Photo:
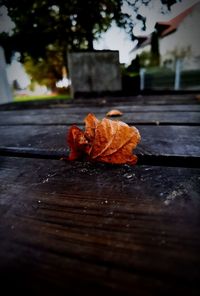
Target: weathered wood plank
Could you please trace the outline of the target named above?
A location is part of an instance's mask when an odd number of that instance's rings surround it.
[[[91,112],[91,108],[93,113],[103,113],[104,115],[113,108],[118,109],[122,111],[127,113],[134,112],[164,112],[168,111],[175,112],[175,111],[180,112],[192,112],[192,111],[196,112],[200,112],[200,103],[198,106],[197,104],[189,105],[144,105],[124,104],[116,104],[113,106],[91,106],[93,105],[87,106],[77,106],[75,103],[73,106],[69,106],[69,108],[67,105],[62,107],[55,106],[56,113],[57,112],[61,111],[59,110],[64,110],[64,112],[71,113],[78,113],[78,114]],[[42,109],[45,110],[49,110],[47,109]]]
[[[164,94],[160,95],[156,94],[152,95],[142,95],[123,97],[125,96],[117,97],[107,97],[82,99],[66,100],[61,99],[59,100],[55,99],[40,101],[23,102],[17,103],[7,104],[0,106],[0,110],[13,110],[41,108],[47,108],[68,107],[76,105],[85,107],[86,105],[91,106],[115,106],[120,104],[125,105],[149,105],[147,106],[156,105],[178,105],[199,104],[199,100],[197,98],[197,94]]]
[[[119,104],[121,102],[123,104],[128,104],[132,103],[138,105],[136,104],[142,105],[140,104],[147,105],[162,105],[177,104],[175,105],[182,104],[199,104],[199,99],[197,98],[197,94],[163,94],[159,95],[153,94],[155,95],[141,95],[125,97],[111,97],[93,98],[85,99],[77,98],[71,101],[72,103],[77,104],[81,104],[83,105],[89,103],[87,104],[102,105],[106,104],[108,105],[115,104]]]
[[[200,219],[200,170],[188,167],[198,167],[200,156],[200,140],[199,127],[190,125],[200,125],[199,106],[194,95],[180,96],[157,96],[111,99],[107,98],[97,99],[78,99],[66,104],[53,102],[49,103],[20,104],[16,109],[37,108],[33,110],[0,112],[0,154],[11,157],[0,157],[0,265],[1,287],[12,293],[24,292],[28,295],[101,295],[106,293],[116,295],[174,295],[200,295],[200,259],[199,255],[200,239],[199,235]],[[88,112],[94,112],[101,119],[112,107],[120,109],[125,113],[120,119],[129,123],[137,123],[143,139],[136,152],[139,156],[139,165],[132,168],[127,166],[116,166],[83,162],[66,162],[49,159],[56,158],[68,153],[65,141],[65,135],[70,123],[81,124]],[[186,166],[189,168],[167,167],[172,166]],[[171,123],[177,126],[161,126]],[[154,166],[142,166],[143,162]],[[11,158],[18,154],[21,158]],[[162,163],[165,167],[155,166]],[[154,125],[145,127],[145,123]],[[9,109],[15,108],[14,103]]]
[[[75,124],[83,124],[84,119],[88,112],[80,114],[72,113],[67,113],[63,110],[56,110],[52,109],[47,111],[42,110],[32,111],[4,111],[0,112],[0,125],[8,125],[39,124]],[[200,112],[157,112],[140,112],[124,113],[119,119],[128,123],[141,124],[187,124],[200,125]],[[105,115],[101,113],[95,113],[98,119],[102,119]],[[91,113],[93,110],[91,107]]]
[[[200,157],[200,138],[199,127],[187,126],[137,126],[141,134],[142,139],[136,150],[137,154],[167,156],[187,156]],[[47,153],[58,152],[62,155],[68,153],[66,141],[66,136],[69,126],[0,126],[0,148],[12,147],[17,148],[28,148],[31,154],[31,149],[46,150]]]
[[[105,115],[109,111],[113,108],[118,109],[122,111],[127,113],[134,112],[169,112],[200,112],[200,104],[177,105],[136,105],[128,103],[124,104],[120,103],[116,103],[112,105],[107,105],[98,106],[90,104],[86,103],[88,104],[82,105],[84,106],[77,104],[63,104],[47,105],[46,108],[42,108],[42,113],[49,114],[47,113],[52,113],[52,109],[54,109],[56,115],[61,113],[65,114],[69,114],[73,113],[80,114],[84,113],[85,114],[91,112],[91,108],[93,113],[101,113]],[[38,112],[39,106],[38,109],[33,107],[34,108],[28,109],[28,114],[33,115],[37,114]],[[23,108],[17,110],[18,114],[23,114],[24,116],[27,112],[27,108],[25,111]],[[0,112],[2,112],[3,111],[0,107]],[[7,111],[6,108],[4,111]]]
[[[132,295],[133,291],[135,295],[169,295],[169,293],[179,295],[199,295],[200,289],[200,259],[199,255],[200,241],[199,231],[200,223],[200,189],[199,176],[200,170],[194,169],[151,167],[138,167],[99,165],[78,162],[68,163],[61,161],[39,160],[8,158],[0,158],[0,190],[1,194],[0,203],[0,269],[2,282],[8,281],[7,289],[19,290],[23,287],[26,291],[31,287],[37,295],[46,294],[54,295],[59,292],[79,295],[86,293],[98,295],[108,292],[115,294]]]
[[[137,165],[141,165],[162,166],[173,167],[196,168],[200,168],[200,157],[196,156],[190,156],[170,155],[166,155],[144,154],[139,152],[135,152],[138,158]],[[0,156],[17,157],[29,158],[50,159],[55,159],[59,160],[66,159],[66,155],[68,155],[68,151],[62,151],[55,150],[57,151],[51,150],[53,151],[43,149],[39,149],[23,147],[24,148],[8,147],[0,147]],[[83,160],[77,160],[82,162]]]

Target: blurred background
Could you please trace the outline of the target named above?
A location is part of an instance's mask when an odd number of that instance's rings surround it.
[[[8,82],[15,100],[20,100],[55,97],[70,97],[71,82],[67,55],[71,52],[89,52],[97,50],[119,50],[120,71],[122,83],[122,93],[127,94],[136,94],[142,91],[161,90],[172,91],[187,90],[200,90],[200,45],[199,41],[200,35],[199,30],[200,20],[200,1],[194,0],[70,0],[63,1],[59,0],[14,0],[0,0],[0,59],[1,67],[6,68]]]

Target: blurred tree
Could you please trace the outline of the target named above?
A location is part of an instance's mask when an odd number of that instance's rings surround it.
[[[62,65],[67,65],[67,51],[86,49],[93,50],[93,41],[99,37],[101,33],[106,31],[114,20],[118,26],[124,27],[134,41],[133,28],[135,23],[130,20],[129,14],[122,12],[122,6],[126,3],[130,6],[132,10],[136,12],[136,22],[142,21],[144,31],[146,27],[146,18],[138,13],[141,4],[147,5],[153,0],[60,0],[0,0],[0,5],[5,5],[8,10],[8,14],[15,23],[15,27],[12,35],[5,33],[0,33],[0,43],[4,48],[6,53],[7,61],[9,60],[13,52],[21,52],[21,61],[27,63],[27,58],[32,60],[32,67],[41,65],[42,60],[44,65],[46,63],[45,67],[52,71],[51,76],[57,79],[58,68],[55,68],[54,62],[49,58],[49,54],[53,52],[59,55],[59,63],[56,61],[56,67],[59,67],[59,73],[62,73]],[[159,0],[166,5],[171,5],[169,0]],[[39,79],[36,75],[37,71],[32,71],[33,78]],[[31,72],[29,64],[29,73]],[[45,72],[44,69],[41,74]]]
[[[123,3],[123,0],[77,0],[75,7],[75,24],[77,27],[82,29],[82,33],[84,38],[86,42],[86,45],[89,50],[93,50],[93,41],[100,37],[101,33],[106,31],[110,27],[113,20],[117,23],[118,26],[123,26],[125,22],[124,17],[126,16],[122,12],[121,8]]]
[[[171,6],[177,2],[176,0],[161,0],[162,4],[166,5],[169,11],[170,9],[171,11]]]
[[[142,68],[146,68],[151,66],[151,52],[149,51],[143,51],[139,56],[140,65]]]
[[[55,86],[57,81],[62,79],[62,71],[61,71],[63,64],[63,60],[62,53],[57,50],[53,48],[49,48],[46,50],[46,54],[45,58],[40,57],[36,59],[26,54],[24,58],[24,63],[23,63],[26,71],[32,78],[31,84],[35,85],[34,84],[34,82],[36,82],[41,85],[45,85],[46,86],[53,91],[55,90]]]
[[[148,6],[149,4],[153,2],[153,0],[125,0],[125,1],[135,15],[135,19],[130,18],[126,17],[125,27],[127,32],[128,32],[131,37],[132,41],[137,40],[137,36],[134,35],[133,31],[135,24],[136,26],[139,21],[142,24],[141,29],[146,32],[146,17],[140,14],[140,9],[142,5]],[[151,52],[148,53],[148,59],[146,59],[147,57],[147,52],[144,53],[144,57],[141,53],[140,57],[141,63],[146,63],[146,66],[159,66],[160,62],[159,41],[159,37],[157,32],[156,30],[152,33],[151,40]],[[162,4],[161,8],[161,12],[164,13],[171,10],[171,6],[178,2],[181,2],[181,0],[160,0],[161,5]]]
[[[125,9],[128,13],[124,14],[124,21],[125,19],[124,25],[126,30],[130,35],[132,40],[134,40],[138,38],[133,34],[133,30],[134,26],[138,24],[139,21],[142,24],[141,29],[146,32],[146,22],[147,18],[143,15],[141,15],[140,10],[141,6],[147,6],[151,4],[153,2],[157,4],[154,0],[123,0],[123,3],[130,8]],[[180,2],[183,0],[157,0],[162,4],[161,8],[161,12],[164,13],[171,10],[171,6],[178,2]],[[135,15],[134,19],[130,17],[131,15]],[[151,16],[152,15],[148,16],[151,17]]]
[[[67,50],[86,49],[93,49],[93,43],[94,39],[98,38],[102,32],[106,31],[110,26],[114,19],[118,25],[123,25],[123,15],[121,11],[121,8],[123,0],[69,0],[65,1],[61,0],[27,0],[1,0],[1,4],[7,7],[9,15],[16,25],[12,37],[5,33],[1,34],[0,43],[10,51],[10,49],[20,52],[22,56],[27,53],[33,57],[36,58],[45,56],[46,46],[56,43],[60,50],[65,52],[65,56]]]
[[[67,66],[67,52],[71,50],[75,51],[83,49],[93,50],[93,41],[100,36],[101,33],[105,31],[110,27],[113,20],[120,26],[124,24],[121,9],[123,0],[65,0],[28,0],[1,0],[0,3],[8,8],[8,14],[15,23],[15,27],[11,36],[7,33],[0,34],[0,43],[4,48],[6,53],[7,61],[11,58],[13,52],[20,52],[21,56],[21,62],[25,62],[26,68],[31,73],[33,78],[38,81],[43,74],[46,75],[44,69],[48,69],[52,71],[51,75],[56,79],[58,71],[53,62],[48,55],[53,53],[51,49],[59,55],[59,63],[56,60],[56,67],[59,65],[59,70],[62,74],[62,65]],[[40,68],[43,62],[44,67],[39,76],[35,69]],[[27,58],[28,60],[28,69],[27,66]],[[30,69],[34,67],[33,71]]]
[[[139,55],[136,55],[135,59],[132,60],[130,65],[126,68],[127,72],[134,73],[132,72],[139,73],[140,67],[140,59]]]

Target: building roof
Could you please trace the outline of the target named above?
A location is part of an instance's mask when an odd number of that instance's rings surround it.
[[[196,3],[172,19],[168,21],[164,22],[158,22],[155,24],[155,28],[158,32],[160,37],[162,38],[172,33],[177,30],[177,29],[180,24],[185,18],[186,16],[190,14],[196,5],[200,3]]]
[[[185,18],[185,17],[191,13],[196,5],[200,3],[200,2],[198,2],[196,3],[175,17],[168,21],[164,22],[158,22],[155,24],[155,28],[157,31],[160,38],[166,37],[168,35],[174,32],[178,29],[178,27]],[[134,49],[131,51],[133,51],[139,48],[145,47],[145,46],[150,44],[151,42],[152,32],[151,34],[143,36],[137,36],[138,43]]]
[[[151,43],[151,35],[153,34],[148,34],[150,35],[141,36],[137,36],[136,40],[138,41],[138,42],[135,48],[134,49],[134,50],[138,48],[141,48]]]

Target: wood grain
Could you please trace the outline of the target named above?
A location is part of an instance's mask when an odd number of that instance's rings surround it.
[[[97,165],[87,163],[29,159],[0,157],[0,190],[1,194],[0,205],[0,271],[5,283],[8,279],[10,284],[6,289],[18,291],[32,289],[32,293],[53,295],[57,293],[74,295],[84,293],[99,295],[104,293],[132,295],[133,291],[135,295],[165,295],[169,293],[179,295],[199,295],[200,269],[200,259],[199,255],[200,239],[199,233],[200,221],[200,196],[199,169],[169,168],[143,166],[139,167],[115,166],[101,164]]]
[[[173,156],[181,156],[200,157],[200,138],[199,127],[187,126],[136,126],[140,131],[142,139],[136,150],[136,154],[150,155]],[[68,149],[66,141],[66,135],[69,128],[68,126],[28,126],[0,126],[0,148],[27,148],[30,153],[32,148],[35,152],[36,149],[41,150],[46,150],[46,152],[59,152],[62,154],[68,154]],[[82,125],[80,128],[84,128]]]
[[[7,295],[68,295],[72,296],[83,295],[115,295],[156,296],[183,295],[200,296],[200,238],[199,234],[200,224],[200,106],[195,94],[183,94],[169,95],[156,95],[125,97],[109,97],[81,99],[9,104],[0,107],[0,269],[1,289]],[[68,153],[65,137],[69,127],[73,122],[83,128],[83,119],[91,111],[101,118],[112,108],[121,109],[125,114],[118,119],[137,126],[143,138],[136,151],[140,161],[135,167],[83,162],[84,161],[67,162],[59,159]]]
[[[34,125],[42,124],[40,125],[78,124],[84,124],[84,118],[87,116],[88,112],[84,112],[80,115],[79,113],[65,113],[65,110],[57,110],[51,109],[49,110],[42,110],[28,111],[30,110],[22,111],[1,111],[0,121],[0,125]],[[188,124],[199,125],[200,123],[200,112],[172,112],[168,111],[164,112],[160,111],[154,112],[141,112],[123,113],[125,114],[117,119],[124,121],[129,124],[167,124],[180,124],[190,125]],[[94,112],[98,119],[102,119],[105,115],[101,113]],[[93,110],[91,107],[91,113]]]

